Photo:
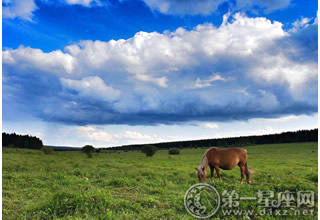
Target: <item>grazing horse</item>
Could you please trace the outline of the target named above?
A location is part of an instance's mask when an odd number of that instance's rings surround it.
[[[244,175],[246,175],[247,183],[249,184],[251,183],[250,178],[250,169],[247,164],[247,160],[248,156],[246,150],[241,148],[222,148],[212,147],[206,151],[201,161],[200,166],[196,169],[199,182],[204,182],[206,178],[206,170],[209,165],[211,172],[211,178],[214,183],[214,168],[218,176],[221,181],[220,168],[228,171],[232,169],[238,165],[240,168],[241,174],[241,178],[240,182],[243,184]]]

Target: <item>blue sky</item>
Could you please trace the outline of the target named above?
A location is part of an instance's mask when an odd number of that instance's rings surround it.
[[[43,139],[44,144],[78,146],[89,144],[101,147],[126,144],[145,143],[271,133],[317,127],[318,85],[317,80],[318,40],[317,3],[313,1],[295,1],[291,0],[267,1],[235,0],[231,1],[151,0],[115,0],[111,1],[93,0],[61,0],[52,2],[47,0],[6,0],[2,2],[3,14],[3,131],[36,135]]]

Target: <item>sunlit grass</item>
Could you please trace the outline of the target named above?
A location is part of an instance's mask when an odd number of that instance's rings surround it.
[[[94,154],[92,159],[79,152],[56,152],[52,155],[44,155],[42,151],[3,148],[3,219],[50,219],[55,218],[68,219],[152,219],[156,218],[169,219],[192,219],[185,210],[183,203],[184,194],[189,187],[197,182],[194,168],[198,166],[203,153],[206,149],[182,149],[179,155],[169,155],[167,150],[159,151],[151,158],[139,152],[118,152]],[[216,180],[214,185],[220,193],[224,190],[235,190],[242,196],[255,196],[258,190],[273,190],[277,192],[285,191],[310,190],[317,192],[317,143],[296,143],[292,144],[262,145],[245,147],[248,151],[248,165],[255,170],[251,185],[240,185],[240,173],[239,168],[229,171],[222,171],[223,182]],[[254,201],[244,201],[240,203],[240,208],[260,209]],[[315,216],[307,216],[306,219],[315,219]],[[219,212],[215,216],[221,217],[223,213]],[[271,215],[268,219],[276,219]],[[210,177],[206,181],[210,183]]]

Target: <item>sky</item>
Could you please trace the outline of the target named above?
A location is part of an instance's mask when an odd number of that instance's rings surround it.
[[[98,147],[105,147],[134,144],[266,134],[318,127],[318,6],[316,1],[279,0],[275,1],[249,0],[203,0],[199,1],[183,0],[4,0],[2,4],[3,27],[2,46],[2,69],[3,131],[38,136],[48,145],[81,147],[88,143]]]

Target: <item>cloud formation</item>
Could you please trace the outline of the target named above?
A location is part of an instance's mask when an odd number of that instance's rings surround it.
[[[3,18],[8,19],[13,19],[18,18],[27,21],[31,22],[33,21],[34,13],[38,8],[35,0],[4,0],[3,3]],[[52,4],[73,5],[79,5],[85,7],[99,6],[100,7],[105,5],[100,2],[100,0],[61,0],[53,1],[41,0],[41,3],[48,4]]]
[[[74,66],[74,61],[73,57],[69,54],[63,53],[62,51],[58,50],[46,53],[39,49],[35,49],[27,47],[20,46],[17,50],[8,49],[3,52],[3,62],[14,66],[22,71],[26,71],[26,72],[34,70],[43,71],[43,72],[59,74],[63,74],[63,75],[72,73]]]
[[[272,11],[281,9],[285,8],[290,4],[290,0],[274,0],[270,1],[258,0],[237,0],[233,1],[221,0],[201,0],[197,1],[191,0],[143,0],[151,9],[165,14],[176,15],[207,15],[211,14],[219,9],[219,7],[227,7],[229,11],[237,11],[235,10],[247,11],[252,10],[256,12],[261,11],[265,13],[269,13]]]
[[[261,12],[264,13],[269,13],[273,11],[285,8],[290,4],[290,0],[274,0],[270,1],[258,0],[236,0],[232,1],[224,0],[202,0],[198,1],[190,0],[141,0],[152,10],[163,14],[184,16],[185,15],[202,15],[207,16],[217,11],[221,8],[225,8],[232,13],[238,11],[247,12],[249,11],[257,14]],[[18,18],[26,21],[33,22],[34,13],[38,8],[35,0],[3,0],[3,18],[10,19]],[[62,5],[77,5],[89,8],[92,7],[103,7],[113,4],[107,1],[95,0],[58,0],[53,2],[46,0],[41,0],[41,4]]]
[[[203,15],[207,15],[217,10],[217,8],[220,4],[224,2],[223,0],[212,1],[208,0],[199,1],[187,0],[171,0],[143,0],[152,10],[156,10],[164,14],[192,15],[202,14]]]
[[[201,125],[205,128],[212,129],[218,129],[219,127],[219,125],[215,123],[204,123]]]
[[[62,51],[44,52],[38,49],[23,47],[3,51],[4,87],[12,102],[19,102],[29,94],[37,107],[28,108],[33,114],[45,120],[81,125],[94,124],[128,124],[133,125],[181,123],[191,121],[215,121],[244,120],[260,117],[275,117],[288,114],[310,114],[317,111],[317,23],[300,28],[295,31],[285,31],[280,22],[273,22],[263,17],[251,18],[239,13],[230,18],[226,15],[220,27],[216,27],[211,24],[202,24],[189,31],[182,28],[172,32],[156,33],[138,32],[132,38],[107,41],[109,42],[85,40],[68,46]],[[19,85],[19,89],[12,89],[13,84]]]
[[[89,7],[94,4],[99,5],[101,4],[99,0],[65,0],[66,4],[73,5],[81,5],[87,7]]]
[[[86,98],[96,99],[104,101],[112,101],[117,100],[120,95],[120,91],[116,90],[111,87],[107,86],[101,78],[97,76],[93,77],[86,77],[80,80],[75,80],[63,78],[60,79],[62,84],[64,87],[75,91],[78,92],[79,96],[82,96]]]
[[[224,78],[218,74],[210,76],[208,79],[201,80],[200,78],[197,78],[195,83],[194,88],[201,88],[208,87],[213,85],[212,83],[216,81],[226,81],[229,79]]]
[[[133,142],[138,143],[155,142],[159,142],[164,141],[169,139],[160,138],[158,135],[154,134],[149,135],[147,134],[143,134],[139,132],[131,130],[127,130],[120,132],[110,132],[106,131],[102,128],[94,126],[80,126],[76,128],[75,136],[76,135],[78,135],[85,140],[97,143],[104,144],[107,142],[116,144],[123,143],[128,143]]]
[[[28,21],[32,21],[33,13],[33,11],[37,9],[36,5],[34,1],[35,0],[4,0],[3,2],[3,6],[2,10],[3,14],[3,18],[8,18],[12,19],[16,18],[20,18]]]

